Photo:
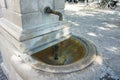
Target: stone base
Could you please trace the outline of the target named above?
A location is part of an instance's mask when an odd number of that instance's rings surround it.
[[[5,63],[1,63],[1,67],[3,71],[3,72],[6,76],[8,80],[23,80],[14,70],[14,74],[11,74],[11,73],[4,64]]]
[[[13,56],[13,65],[15,68],[16,69],[11,71],[13,72],[10,72],[4,64],[3,62],[1,65],[2,69],[6,76],[7,76],[8,80],[69,80],[67,79],[72,80],[99,80],[99,72],[101,68],[101,66],[96,63],[96,62],[91,65],[88,67],[80,71],[69,73],[58,73],[54,74],[54,73],[45,72],[38,70],[34,69],[29,65],[25,63],[21,63],[18,57],[17,60],[15,56]],[[17,74],[19,73],[22,77],[22,78]],[[12,73],[14,72],[14,74],[10,74]],[[28,70],[27,72],[25,71]],[[15,72],[17,71],[18,73]]]
[[[14,46],[7,42],[6,39],[1,36],[0,35],[0,39],[1,39],[5,40],[1,42],[4,42],[1,44],[2,48],[1,46],[1,51],[3,59],[4,64],[3,62],[1,65],[4,72],[8,78],[8,80],[99,80],[99,72],[101,68],[102,63],[101,62],[102,60],[100,56],[98,55],[96,58],[96,59],[93,64],[92,64],[85,68],[84,69],[71,72],[63,73],[59,73],[49,72],[49,68],[46,68],[46,71],[43,71],[35,68],[30,64],[26,62],[23,61],[20,56],[17,56],[17,53],[21,53],[20,52],[16,50]],[[76,65],[75,67],[73,63],[73,66],[70,68],[76,67]]]
[[[1,65],[2,69],[6,76],[7,76],[8,80],[69,80],[67,79],[72,80],[99,80],[99,72],[101,68],[101,66],[96,63],[94,63],[88,67],[80,71],[69,73],[61,73],[63,74],[59,73],[55,74],[53,73],[45,72],[38,70],[34,69],[29,65],[25,63],[21,63],[19,60],[19,59],[18,57],[17,61],[12,62],[14,63],[15,62],[14,68],[15,66],[15,70],[12,70],[12,72],[9,71],[4,64],[3,62]],[[21,78],[18,74],[19,73],[21,76],[23,77]],[[14,56],[14,60],[15,60],[17,60],[15,58]],[[28,71],[26,73],[26,70],[30,70]],[[29,68],[25,68],[25,66],[27,67]],[[10,74],[12,73],[14,72],[14,74]],[[17,62],[18,64],[18,65],[16,64]],[[33,73],[35,74],[30,74]],[[18,73],[15,73],[17,72],[18,72]]]
[[[2,69],[6,76],[7,76],[8,80],[99,80],[99,72],[101,68],[101,67],[98,63],[94,62],[93,64],[86,68],[80,71],[73,72],[69,73],[51,73],[38,70],[37,70],[33,68],[29,64],[25,63],[21,63],[21,60],[18,59],[21,59],[14,56],[12,57],[13,67],[16,69],[8,70],[7,68],[4,64],[3,62],[1,65]],[[21,75],[18,75],[19,74]]]

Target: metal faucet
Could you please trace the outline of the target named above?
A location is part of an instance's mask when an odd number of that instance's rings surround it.
[[[45,7],[44,10],[45,13],[58,15],[59,17],[59,21],[62,21],[63,20],[63,16],[61,12],[53,10],[49,7]]]

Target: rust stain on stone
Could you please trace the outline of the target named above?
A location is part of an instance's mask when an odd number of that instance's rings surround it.
[[[86,50],[83,44],[79,43],[81,42],[79,41],[74,38],[70,38],[68,39],[57,44],[55,44],[59,46],[57,47],[59,47],[57,51],[58,55],[58,60],[56,60],[54,59],[55,53],[54,47],[55,45],[52,46],[46,49],[36,53],[32,55],[33,58],[38,60],[39,61],[43,62],[47,64],[54,65],[64,65],[73,63],[83,58],[85,54]]]

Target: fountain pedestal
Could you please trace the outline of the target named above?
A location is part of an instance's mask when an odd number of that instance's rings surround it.
[[[88,40],[82,40],[79,39],[75,40],[76,43],[76,40],[79,45],[82,41],[84,45],[83,45],[86,51],[83,53],[85,54],[82,60],[78,60],[76,63],[72,63],[67,65],[61,65],[63,66],[47,64],[46,62],[37,60],[38,59],[33,58],[33,55],[40,51],[44,50],[56,44],[58,44],[69,38],[70,38],[70,34],[69,30],[70,26],[67,22],[58,20],[62,20],[62,15],[64,7],[64,0],[13,0],[1,0],[3,18],[0,19],[0,47],[2,55],[3,61],[2,65],[1,63],[2,68],[8,79],[9,80],[69,80],[96,80],[96,76],[95,75],[99,70],[99,66],[101,62],[100,60],[100,63],[96,62],[95,58],[99,57],[98,56],[96,49],[94,45],[86,42]],[[71,51],[69,51],[72,47],[69,49],[66,48],[65,52],[63,51],[62,53],[67,53]],[[94,65],[91,66],[91,68],[87,68],[86,67],[92,63],[94,62]],[[67,58],[68,54],[63,59],[67,60],[68,59],[73,59],[71,58]],[[86,77],[86,74],[88,74],[91,72],[93,73],[91,74]],[[47,8],[50,7],[46,11],[46,6]],[[81,70],[84,69],[85,67],[86,69],[85,70]],[[85,41],[86,43],[83,42]]]
[[[0,20],[0,42],[1,46],[0,47],[3,59],[3,64],[6,69],[8,76],[9,78],[10,76],[10,80],[19,80],[17,79],[13,79],[11,78],[16,76],[12,75],[13,73],[14,75],[14,68],[12,67],[11,60],[12,55],[19,55],[24,54],[31,55],[52,45],[60,42],[64,40],[69,37],[69,28],[68,24],[64,21],[59,21],[59,16],[52,14],[48,14],[44,12],[45,7],[49,7],[53,10],[58,11],[61,13],[63,13],[64,5],[64,0],[58,1],[60,0],[44,0],[46,1],[40,0],[1,0],[0,3],[2,7],[2,12],[3,16]],[[19,53],[14,53],[17,51]],[[14,51],[13,49],[14,47]]]

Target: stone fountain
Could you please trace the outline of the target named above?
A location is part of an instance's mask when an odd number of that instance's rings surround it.
[[[63,16],[64,8],[65,3],[64,0],[12,0],[1,0],[2,10],[3,16],[0,20],[0,47],[2,55],[3,61],[1,65],[4,72],[9,80],[97,80],[98,76],[96,75],[99,73],[100,65],[102,64],[102,60],[96,49],[96,48],[92,43],[87,40],[83,38],[78,37],[74,35],[70,34],[70,30],[69,30],[71,25],[67,21],[63,20]]]

